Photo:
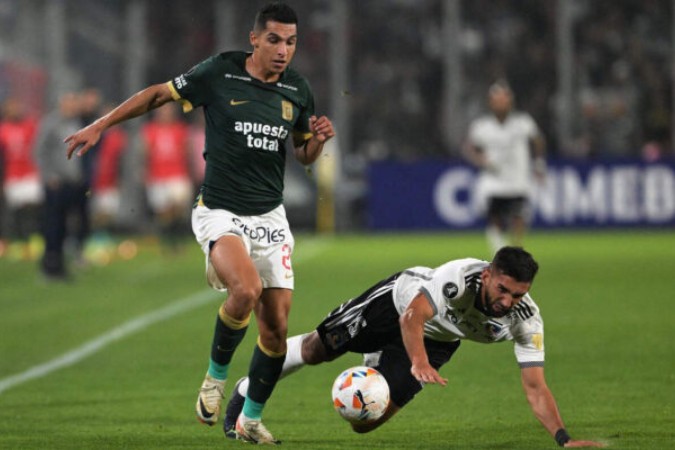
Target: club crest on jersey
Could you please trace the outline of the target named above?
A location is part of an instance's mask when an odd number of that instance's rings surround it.
[[[488,321],[488,322],[484,324],[485,330],[489,335],[493,338],[497,337],[501,332],[503,328],[503,325],[495,321]]]
[[[293,105],[291,102],[284,100],[281,101],[282,113],[282,117],[284,120],[291,121],[293,120]]]
[[[449,282],[443,286],[442,291],[444,297],[448,300],[455,298],[459,291],[458,287],[455,283]]]

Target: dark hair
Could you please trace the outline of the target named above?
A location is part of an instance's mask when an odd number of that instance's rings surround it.
[[[254,23],[254,30],[257,32],[265,29],[268,21],[273,21],[286,24],[297,24],[298,22],[296,12],[289,6],[282,2],[274,2],[268,4],[260,9],[256,15]]]
[[[511,277],[517,281],[531,283],[533,280],[538,270],[538,263],[533,259],[532,255],[520,247],[506,246],[500,249],[494,256],[491,264],[493,268],[499,270],[504,274]]]
[[[513,92],[507,80],[503,79],[498,79],[489,87],[488,92],[490,96],[498,92],[503,91],[507,92],[509,95],[513,95]]]

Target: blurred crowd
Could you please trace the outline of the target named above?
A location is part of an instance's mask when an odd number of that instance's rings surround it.
[[[573,72],[572,120],[570,142],[560,142],[557,116],[560,100],[557,64],[557,29],[562,1],[526,0],[460,0],[460,52],[462,80],[461,106],[464,130],[474,118],[487,110],[487,88],[497,80],[506,80],[514,90],[518,108],[530,113],[544,131],[550,156],[580,158],[641,157],[649,159],[674,156],[670,133],[672,121],[672,2],[665,0],[564,0],[572,10]],[[336,93],[347,97],[352,138],[342,145],[346,156],[362,160],[360,166],[369,161],[392,158],[406,160],[430,157],[460,158],[460,143],[447,141],[445,132],[443,59],[450,43],[443,41],[444,2],[439,0],[373,0],[348,2],[348,19],[345,30],[349,44],[348,81],[346,86],[332,86],[330,72],[330,34],[334,26],[331,3],[326,0],[295,0],[290,2],[300,13],[300,42],[294,65],[311,80],[318,108],[329,113]],[[152,40],[180,50],[176,58],[152,66],[153,79],[162,79],[181,71],[192,62],[222,49],[214,48],[217,25],[206,1],[202,10],[173,14],[162,8],[151,20]],[[234,21],[235,48],[246,48],[250,22]],[[234,6],[233,11],[239,17],[250,17],[257,5],[253,2]],[[156,58],[163,53],[158,46]]]
[[[507,79],[516,94],[517,107],[530,113],[543,130],[552,156],[583,158],[612,157],[643,157],[650,159],[674,155],[670,133],[672,110],[672,2],[665,0],[632,1],[572,0],[573,20],[574,84],[572,142],[565,144],[559,142],[556,115],[558,97],[556,31],[559,2],[535,0],[476,0],[461,2],[462,25],[460,46],[463,72],[463,110],[466,123],[485,111],[487,88],[494,80]],[[440,95],[443,79],[441,62],[448,44],[442,41],[440,18],[442,14],[441,1],[375,0],[364,3],[352,17],[353,81],[354,152],[378,159],[390,158],[405,159],[458,153],[443,140],[441,130],[445,127]]]
[[[94,148],[82,157],[66,159],[64,138],[108,112],[112,106],[105,104],[99,89],[88,88],[77,92],[65,92],[59,96],[56,107],[41,117],[34,117],[26,111],[25,104],[19,99],[11,97],[3,101],[0,119],[0,171],[2,182],[0,253],[14,259],[38,260],[41,272],[47,280],[68,280],[72,276],[69,266],[108,262],[118,250],[128,253],[129,247],[120,247],[113,237],[119,230],[120,209],[125,207],[125,197],[122,191],[123,159],[132,145],[125,127],[119,126],[109,129]],[[140,136],[145,192],[145,209],[136,219],[151,222],[151,231],[162,238],[163,248],[170,252],[179,251],[181,238],[189,233],[188,220],[191,203],[201,183],[204,170],[204,130],[199,116],[194,115],[194,123],[185,121],[176,104],[171,103],[155,110],[149,119],[141,125]]]
[[[459,106],[464,134],[470,122],[487,110],[487,89],[495,80],[506,80],[515,92],[516,108],[531,113],[546,139],[549,158],[642,158],[648,161],[674,157],[671,130],[673,122],[672,27],[674,10],[669,0],[459,0],[459,43],[444,42],[443,18],[449,3],[439,0],[375,0],[346,2],[347,18],[341,29],[348,43],[347,80],[344,86],[335,85],[331,77],[331,34],[336,27],[335,4],[328,0],[289,0],[299,13],[299,49],[293,64],[311,81],[319,114],[332,114],[334,98],[346,99],[351,137],[340,141],[344,170],[354,178],[363,178],[368,162],[387,159],[461,158],[461,138],[452,143],[447,136],[444,60],[450,45],[458,45],[462,79]],[[32,70],[18,70],[4,43],[19,44],[33,35],[21,31],[44,21],[38,5],[17,0],[0,0],[0,163],[2,186],[0,217],[0,253],[40,258],[44,273],[64,274],[63,251],[83,255],[85,242],[104,239],[116,225],[126,198],[120,192],[120,179],[132,175],[124,170],[142,163],[145,211],[136,218],[152,217],[153,228],[169,240],[186,227],[186,193],[193,194],[203,172],[201,114],[182,115],[169,108],[157,112],[138,134],[119,126],[109,131],[90,157],[66,162],[62,138],[106,111],[106,99],[115,104],[128,96],[123,84],[126,55],[120,49],[127,2],[66,0],[70,29],[67,40],[70,69],[87,88],[61,94],[57,102],[46,100],[50,89],[44,43],[33,41]],[[223,50],[248,48],[249,19],[260,2],[227,2],[204,0],[197,9],[191,2],[148,0],[145,84],[167,81],[209,55]],[[557,30],[562,2],[572,9],[573,90],[570,141],[561,143],[557,112],[560,106]],[[225,31],[215,12],[224,4],[235,17]],[[129,156],[136,134],[145,150],[141,158]],[[180,200],[180,209],[167,199],[167,191]],[[223,30],[229,37],[227,48],[221,48]]]

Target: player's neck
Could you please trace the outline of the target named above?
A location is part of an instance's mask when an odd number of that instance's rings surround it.
[[[495,118],[501,123],[504,123],[507,119],[509,117],[510,111],[508,111],[504,112],[494,113]]]
[[[268,71],[263,68],[258,62],[254,53],[252,53],[246,58],[245,67],[248,74],[257,79],[265,83],[269,83],[278,81],[281,74]]]
[[[487,309],[485,303],[486,302],[484,286],[481,285],[476,295],[474,303],[474,307],[479,311],[484,314],[487,314]]]

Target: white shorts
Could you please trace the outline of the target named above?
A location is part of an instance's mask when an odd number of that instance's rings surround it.
[[[263,288],[279,288],[294,289],[294,276],[291,263],[291,257],[294,246],[294,240],[288,222],[283,204],[266,214],[255,216],[240,216],[224,209],[210,209],[200,203],[192,210],[192,227],[196,238],[206,256],[206,275],[209,285],[215,289],[222,291],[226,290],[226,285],[218,277],[210,261],[210,246],[222,236],[231,235],[240,236],[256,268],[261,279]]]
[[[192,185],[188,179],[182,178],[171,179],[153,182],[149,183],[147,187],[148,201],[151,208],[154,212],[160,212],[168,209],[174,206],[180,206],[185,205],[187,210],[192,200],[193,196]]]
[[[27,205],[38,204],[42,202],[44,194],[40,181],[38,177],[25,177],[23,178],[14,180],[10,180],[5,183],[4,188],[5,197],[7,205],[10,209],[18,208]]]
[[[107,189],[99,191],[95,191],[92,200],[92,212],[96,215],[116,216],[119,210],[120,204],[120,198],[118,189],[115,188],[111,189]]]

